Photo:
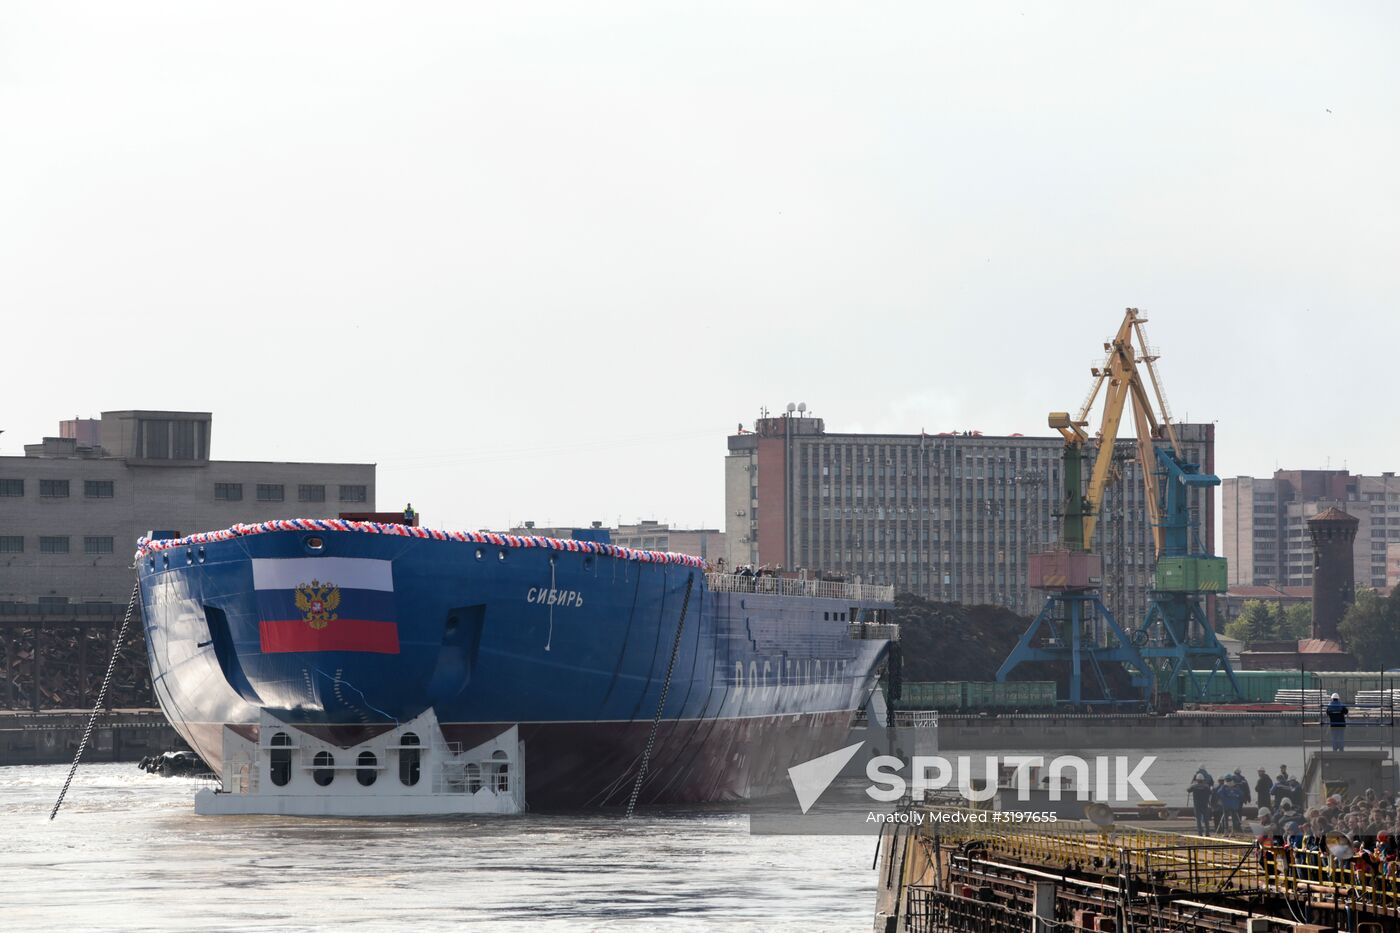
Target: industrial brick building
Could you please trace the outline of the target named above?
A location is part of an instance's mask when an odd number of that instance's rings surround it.
[[[1279,470],[1270,478],[1241,477],[1224,479],[1222,502],[1222,549],[1228,561],[1231,585],[1253,586],[1312,587],[1313,577],[1313,547],[1307,531],[1307,520],[1332,507],[1338,508],[1357,518],[1359,525],[1353,545],[1353,566],[1356,586],[1382,588],[1393,582],[1387,568],[1389,548],[1400,541],[1400,481],[1393,472],[1374,476],[1352,474],[1346,470]]]
[[[0,457],[0,604],[44,606],[53,611],[67,604],[126,603],[134,579],[130,565],[137,538],[151,530],[187,533],[279,517],[333,517],[342,511],[373,511],[375,498],[375,466],[368,464],[221,461],[210,459],[212,416],[204,412],[118,411],[60,424],[60,435],[25,446],[25,455]]]
[[[727,554],[730,564],[767,564],[841,573],[939,600],[999,604],[1024,612],[1039,608],[1044,596],[1027,587],[1027,555],[1059,541],[1063,439],[1059,437],[985,436],[977,432],[864,435],[828,433],[823,419],[795,412],[776,417],[760,416],[752,429],[729,436],[725,468]],[[1114,452],[1121,478],[1107,488],[1094,547],[1105,558],[1104,599],[1119,618],[1135,621],[1145,615],[1155,558],[1134,441],[1120,440]],[[1177,425],[1186,458],[1214,472],[1214,425]],[[1214,497],[1198,493],[1191,512],[1206,552],[1213,550]]]

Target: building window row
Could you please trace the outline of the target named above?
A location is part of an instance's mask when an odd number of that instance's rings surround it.
[[[38,539],[40,554],[71,554],[71,536],[61,535],[41,535]],[[113,536],[83,536],[83,553],[87,555],[107,555],[115,553],[115,542]],[[25,538],[20,535],[2,535],[0,539],[0,553],[23,553],[25,549]]]
[[[39,494],[41,498],[69,498],[71,494],[70,479],[39,479]],[[88,498],[113,498],[115,491],[114,480],[84,480],[83,485],[83,495]],[[16,478],[0,479],[0,497],[23,497],[25,493],[25,480]]]
[[[363,484],[340,484],[337,489],[340,502],[365,503],[368,499],[368,487]],[[297,489],[297,499],[301,502],[321,503],[326,501],[326,486],[322,484],[298,484]],[[285,485],[259,483],[256,487],[256,497],[258,502],[281,502],[286,500]],[[214,498],[218,501],[242,501],[244,494],[243,483],[215,483]]]

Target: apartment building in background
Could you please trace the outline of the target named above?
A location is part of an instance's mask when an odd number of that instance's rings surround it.
[[[1239,477],[1224,479],[1222,498],[1222,549],[1229,563],[1230,583],[1235,586],[1311,587],[1314,551],[1307,530],[1307,520],[1330,507],[1336,507],[1359,519],[1359,525],[1353,548],[1355,585],[1380,589],[1393,584],[1400,569],[1390,567],[1391,548],[1400,543],[1400,481],[1392,471],[1376,476],[1353,474],[1346,470],[1278,470],[1269,478]]]
[[[138,537],[151,531],[187,533],[224,528],[236,523],[289,517],[332,518],[343,512],[369,512],[375,509],[375,465],[367,464],[211,460],[212,415],[206,412],[154,411],[104,411],[100,419],[77,419],[61,422],[59,436],[24,446],[24,456],[0,456],[0,604],[16,612],[32,606],[60,613],[65,606],[126,604],[133,582],[132,557]]]
[[[640,549],[653,549],[686,554],[701,557],[713,562],[725,556],[726,550],[724,533],[717,529],[695,529],[671,528],[669,524],[651,520],[643,520],[633,524],[620,524],[612,533],[613,543]]]
[[[765,564],[839,573],[939,600],[1003,605],[1024,613],[1039,609],[1045,596],[1027,587],[1027,555],[1059,542],[1063,440],[1058,436],[989,436],[973,431],[933,434],[846,434],[827,432],[824,420],[796,411],[771,417],[765,412],[753,425],[729,437],[725,467],[727,556],[730,564]],[[1106,489],[1094,546],[1105,560],[1104,601],[1118,618],[1134,623],[1146,613],[1155,558],[1135,443],[1120,439],[1113,454],[1120,478]],[[1176,426],[1187,458],[1214,472],[1214,425],[1185,424]],[[1203,550],[1211,553],[1215,527],[1213,495],[1193,492],[1192,512]],[[1086,454],[1092,461],[1097,449],[1091,442]]]
[[[592,522],[589,531],[607,530],[611,543],[639,549],[669,551],[695,556],[714,562],[726,555],[725,534],[717,529],[693,529],[673,528],[667,523],[651,520],[641,520],[631,524],[622,523],[615,527],[605,527],[601,521]],[[509,533],[519,535],[534,535],[568,539],[576,536],[579,529],[569,526],[537,526],[532,520],[511,528]]]

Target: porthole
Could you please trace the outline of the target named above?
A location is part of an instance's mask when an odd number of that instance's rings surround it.
[[[371,751],[366,750],[360,753],[357,759],[357,769],[356,774],[358,782],[363,786],[367,787],[373,785],[377,779],[377,756]]]
[[[330,785],[333,781],[335,776],[333,755],[327,751],[320,751],[313,757],[313,778],[316,784],[324,787]]]
[[[506,554],[505,550],[500,550],[497,552],[498,560],[504,561],[506,558]]]
[[[311,536],[304,539],[304,546],[308,552],[317,553],[324,550],[324,539],[318,536]]]
[[[484,558],[484,551],[480,548],[475,549],[475,556],[478,561]]]

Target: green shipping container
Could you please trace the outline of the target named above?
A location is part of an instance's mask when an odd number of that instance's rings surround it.
[[[1329,693],[1338,692],[1345,703],[1355,702],[1358,691],[1367,691],[1391,689],[1400,689],[1400,674],[1384,674],[1372,670],[1371,672],[1316,672],[1317,682],[1314,686]]]
[[[1278,691],[1282,689],[1316,689],[1320,687],[1318,675],[1312,672],[1302,674],[1298,671],[1237,671],[1235,677],[1243,697],[1236,697],[1226,676],[1218,671],[1206,684],[1204,696],[1197,695],[1188,677],[1184,674],[1179,675],[1173,687],[1174,696],[1179,702],[1210,703],[1230,703],[1237,702],[1270,703],[1274,701]],[[1205,673],[1198,673],[1196,679],[1198,684],[1205,681]]]
[[[897,704],[901,709],[916,710],[940,710],[954,712],[964,708],[964,682],[905,682],[901,684],[901,697]]]
[[[1180,557],[1162,557],[1157,562],[1155,583],[1158,590],[1174,592],[1222,592],[1226,591],[1227,571],[1225,558],[1216,557]]]
[[[924,685],[927,689],[924,709],[955,711],[966,707],[965,682],[954,681],[952,682],[931,682]]]
[[[950,682],[906,682],[901,685],[901,698],[898,702],[899,708],[911,710],[937,710],[951,712],[963,710],[1021,710],[1053,708],[1057,702],[1057,689],[1054,681],[994,682]]]
[[[1034,709],[1053,707],[1057,699],[1055,683],[1050,681],[1027,681],[1023,682],[967,682],[966,687],[966,704],[968,709],[989,710]]]
[[[1196,585],[1198,590],[1202,592],[1226,592],[1228,585],[1227,560],[1222,557],[1203,557],[1195,559],[1197,576]]]

